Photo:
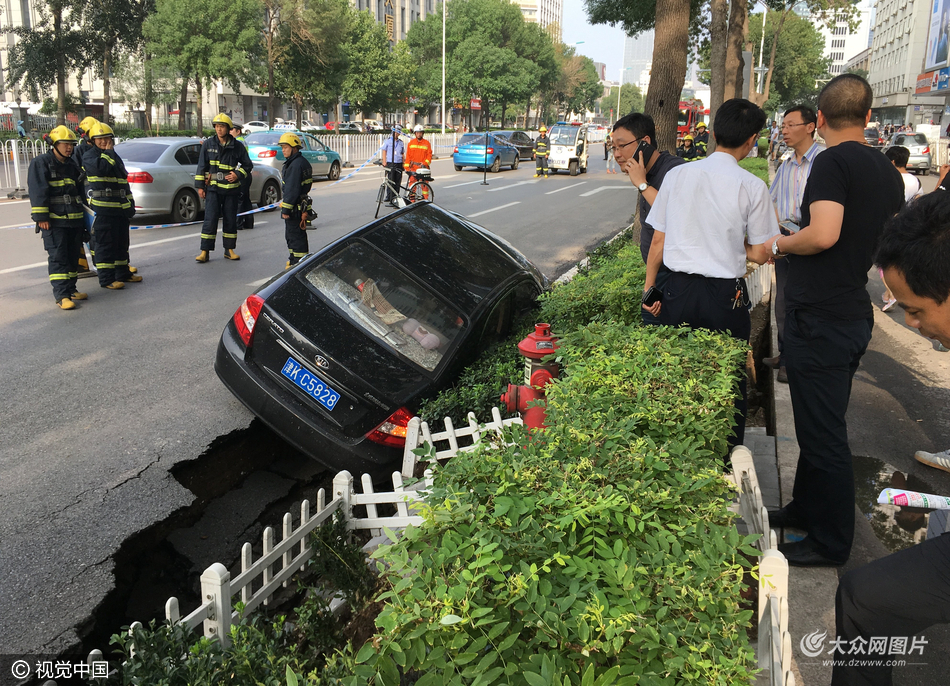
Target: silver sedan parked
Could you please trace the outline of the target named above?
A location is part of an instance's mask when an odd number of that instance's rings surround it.
[[[909,152],[909,159],[905,169],[912,173],[929,174],[932,162],[929,142],[923,133],[904,132],[894,134],[887,148],[899,146],[907,148]]]
[[[155,137],[129,140],[116,145],[115,150],[124,162],[129,175],[130,189],[135,200],[136,214],[171,214],[175,223],[193,221],[204,208],[204,201],[200,199],[194,186],[194,180],[200,148],[202,141],[194,138],[170,137]],[[264,207],[279,201],[281,196],[281,184],[279,172],[271,167],[254,164],[250,189],[250,201]]]

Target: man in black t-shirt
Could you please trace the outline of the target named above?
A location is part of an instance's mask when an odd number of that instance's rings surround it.
[[[622,172],[626,173],[635,187],[639,189],[640,244],[642,259],[646,263],[649,253],[654,231],[646,219],[665,176],[669,170],[686,162],[685,160],[655,148],[656,134],[654,122],[651,116],[641,113],[631,113],[619,119],[614,125],[612,135],[612,152]],[[669,275],[669,271],[662,265],[657,275],[656,287],[662,289]],[[645,155],[640,155],[634,160],[634,154],[640,146],[641,141],[651,146],[648,158],[644,160]],[[649,324],[660,324],[659,319],[645,310],[641,310],[643,321]]]
[[[870,118],[872,90],[862,77],[848,73],[831,80],[819,94],[818,129],[829,147],[814,160],[802,202],[802,230],[790,236],[776,235],[770,242],[773,256],[789,255],[784,350],[797,438],[800,450],[791,503],[770,514],[770,526],[801,528],[809,533],[803,540],[778,546],[790,564],[800,566],[828,566],[845,564],[850,554],[854,533],[855,485],[845,417],[850,397],[852,379],[871,338],[873,311],[865,283],[884,223],[902,208],[903,184],[899,174],[887,158],[865,143],[863,130]]]

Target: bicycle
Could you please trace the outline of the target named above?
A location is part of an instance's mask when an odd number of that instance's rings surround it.
[[[428,168],[420,168],[407,175],[407,182],[405,186],[401,185],[397,188],[390,178],[387,169],[383,169],[383,182],[379,188],[377,196],[377,207],[374,218],[378,218],[380,209],[386,200],[387,195],[391,195],[398,208],[420,201],[433,201],[434,193],[430,183],[432,179],[431,172]]]

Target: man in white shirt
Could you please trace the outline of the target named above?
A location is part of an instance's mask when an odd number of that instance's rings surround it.
[[[747,342],[752,331],[745,280],[747,258],[761,265],[771,258],[767,242],[779,229],[768,189],[762,180],[738,166],[738,162],[749,153],[765,123],[765,112],[746,99],[731,99],[719,107],[713,126],[717,150],[707,158],[670,170],[652,206],[650,220],[655,231],[647,262],[645,294],[654,286],[657,273],[662,263],[671,272],[662,290],[662,301],[643,308],[667,324],[722,331]],[[736,436],[731,445],[741,444],[744,436],[746,401],[744,378],[740,385],[741,398],[737,399]]]

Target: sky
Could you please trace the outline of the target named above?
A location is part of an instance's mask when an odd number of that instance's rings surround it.
[[[594,62],[602,62],[606,64],[606,76],[608,80],[618,81],[622,64],[624,43],[624,34],[620,26],[612,27],[605,25],[591,25],[587,17],[583,0],[563,0],[563,23],[562,40],[566,45],[583,41],[583,44],[576,46],[577,53],[590,57]]]

